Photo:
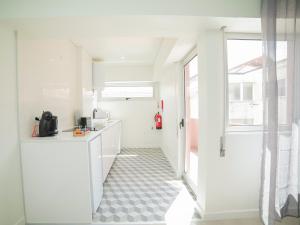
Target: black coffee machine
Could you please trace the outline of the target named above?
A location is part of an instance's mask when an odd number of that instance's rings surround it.
[[[58,133],[57,128],[57,124],[58,124],[57,120],[57,116],[53,116],[51,112],[47,111],[43,112],[41,119],[37,118],[35,119],[40,121],[39,124],[39,136],[42,137],[53,136],[57,134]]]

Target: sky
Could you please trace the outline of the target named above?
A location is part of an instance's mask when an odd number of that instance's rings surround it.
[[[234,67],[251,60],[260,56],[262,56],[262,41],[258,40],[227,40],[227,61],[228,67],[229,69]],[[286,54],[287,48],[286,42],[280,41],[281,42],[277,42],[277,59],[278,61],[283,59],[286,58]]]

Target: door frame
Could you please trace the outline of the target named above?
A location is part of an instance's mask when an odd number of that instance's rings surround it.
[[[180,64],[181,68],[181,72],[179,75],[179,94],[179,104],[178,123],[180,122],[183,117],[184,119],[184,123],[185,123],[183,128],[179,129],[178,139],[179,147],[179,161],[180,169],[179,167],[180,172],[182,175],[182,177],[188,185],[191,188],[195,195],[198,193],[197,188],[198,184],[194,184],[189,177],[185,171],[186,148],[186,120],[185,99],[185,81],[184,66],[189,63],[192,59],[198,55],[198,51],[197,46],[194,46],[190,52],[184,57]]]

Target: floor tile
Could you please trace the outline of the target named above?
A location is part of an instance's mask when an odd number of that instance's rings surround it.
[[[176,176],[168,160],[160,149],[123,149],[116,159],[104,184],[104,191],[103,198],[97,212],[94,216],[94,222],[100,223],[126,223],[149,222],[153,221],[158,222],[167,222],[171,224],[172,221],[178,222],[178,224],[189,221],[196,221],[200,219],[200,216],[196,209],[195,201],[184,183],[180,180],[176,179]]]

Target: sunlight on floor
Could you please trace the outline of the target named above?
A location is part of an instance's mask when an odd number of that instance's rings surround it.
[[[174,202],[172,203],[165,216],[165,221],[167,225],[187,225],[191,224],[193,217],[195,207],[195,203],[191,196],[185,187],[179,192]]]

